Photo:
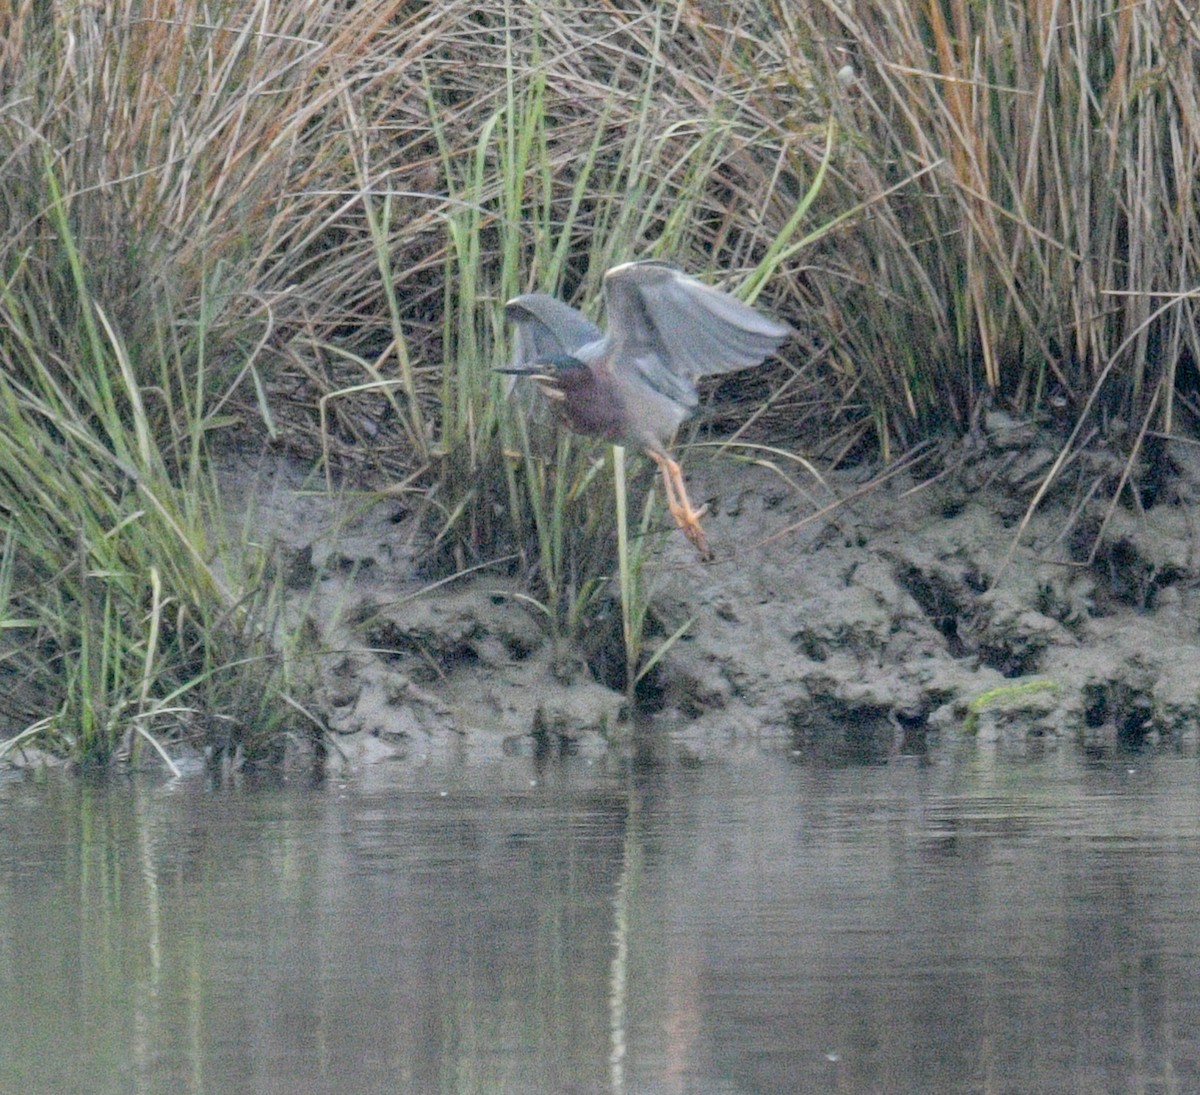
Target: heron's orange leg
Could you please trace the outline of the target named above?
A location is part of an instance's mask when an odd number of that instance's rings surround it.
[[[707,510],[706,506],[694,510],[688,497],[679,464],[668,455],[646,450],[661,470],[668,509],[676,522],[697,551],[702,561],[711,562],[715,556],[710,548],[699,521]]]

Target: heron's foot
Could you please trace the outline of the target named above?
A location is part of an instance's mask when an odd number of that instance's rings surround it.
[[[669,501],[668,505],[672,516],[688,540],[696,549],[702,562],[712,562],[715,556],[708,543],[700,521],[708,511],[708,505],[704,504],[697,509],[692,509],[689,500],[684,502]]]
[[[693,507],[687,494],[679,465],[667,455],[648,450],[650,455],[661,469],[668,508],[672,516],[690,542],[695,547],[702,562],[710,562],[715,559],[699,521],[708,510],[708,505],[703,505],[698,509]]]
[[[672,515],[688,540],[695,548],[702,562],[711,562],[715,559],[715,555],[708,543],[704,531],[700,524],[700,518],[708,511],[706,505],[695,511],[687,510],[673,511]]]

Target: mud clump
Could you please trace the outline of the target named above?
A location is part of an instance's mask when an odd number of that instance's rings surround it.
[[[790,735],[799,749],[824,740],[824,749],[861,754],[866,741],[879,753],[921,748],[930,733],[975,733],[984,737],[1065,737],[1093,746],[1159,742],[1194,748],[1200,726],[1200,573],[1196,569],[1196,475],[1180,470],[1172,483],[1159,485],[1155,507],[1094,502],[1101,519],[1086,542],[1081,527],[1095,521],[1093,507],[1078,500],[1089,484],[1067,482],[1032,517],[1017,542],[1017,522],[1025,515],[1031,462],[1042,468],[1048,447],[1030,426],[1019,430],[1005,416],[988,416],[993,430],[947,454],[944,472],[933,479],[897,479],[843,507],[829,526],[804,530],[760,549],[745,549],[718,589],[697,591],[696,620],[686,651],[668,653],[666,674],[675,673],[679,695],[694,697],[698,679],[708,674],[739,682],[720,710],[697,711],[694,698],[679,704],[690,738],[719,736],[722,727]],[[852,482],[836,484],[850,495]]]

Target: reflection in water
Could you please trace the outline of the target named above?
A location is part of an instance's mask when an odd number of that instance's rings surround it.
[[[201,780],[164,785],[6,780],[0,793],[0,1090],[17,1092],[590,1093],[893,1092],[1200,1091],[1200,798],[1194,761],[1166,757],[1087,765],[1066,750],[1033,761],[1005,759],[979,749],[924,765],[818,768],[755,751],[691,768],[664,761],[622,775],[569,764],[538,781],[524,763],[418,771],[308,789],[277,785],[215,790]]]

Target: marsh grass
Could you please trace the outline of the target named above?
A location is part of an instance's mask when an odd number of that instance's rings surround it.
[[[229,543],[208,458],[212,446],[262,438],[314,459],[330,486],[376,487],[422,516],[432,577],[472,568],[517,570],[555,637],[569,645],[621,589],[625,682],[645,674],[649,544],[664,525],[643,460],[632,458],[623,550],[616,535],[614,468],[599,446],[558,434],[492,372],[507,354],[501,304],[520,291],[550,291],[596,315],[603,271],[632,257],[664,257],[785,317],[800,333],[776,365],[722,385],[717,416],[781,451],[817,447],[830,459],[894,458],[940,432],[966,429],[989,401],[1065,423],[1057,476],[1088,438],[1110,436],[1133,462],[1143,442],[1195,427],[1198,142],[1197,25],[1187,6],[1168,0],[1136,4],[833,3],[651,4],[383,3],[123,0],[108,5],[18,4],[1,11],[0,212],[0,475],[0,674],[9,685],[4,727],[85,761],[189,744],[265,756],[313,724],[305,711],[306,640],[280,627],[281,596],[265,553]]]
[[[0,665],[5,685],[5,751],[35,745],[91,766],[147,755],[173,768],[170,753],[185,744],[215,757],[278,758],[294,730],[311,728],[286,701],[300,674],[275,632],[280,590],[267,579],[266,557],[228,550],[219,499],[207,461],[210,436],[240,420],[232,402],[244,386],[271,429],[260,365],[271,313],[251,274],[266,258],[246,231],[246,218],[262,220],[279,179],[279,160],[247,158],[274,125],[265,100],[236,92],[263,77],[258,35],[174,18],[137,5],[119,10],[75,6],[49,9],[44,20],[26,6],[4,16],[3,83],[11,92],[0,124],[7,183],[0,200],[0,481],[3,485],[6,584]],[[281,35],[292,64],[308,47]]]
[[[184,737],[200,711],[218,712],[233,730],[208,736],[210,746],[252,758],[276,751],[281,718],[268,695],[282,691],[285,678],[266,623],[270,593],[260,585],[229,587],[221,564],[219,507],[203,456],[211,393],[191,373],[203,360],[161,356],[155,383],[139,383],[135,361],[88,285],[59,186],[48,165],[46,183],[56,247],[63,251],[61,269],[43,285],[63,321],[50,333],[35,306],[46,298],[27,290],[34,259],[12,269],[2,304],[6,329],[0,373],[0,476],[9,520],[4,552],[6,678],[49,700],[49,710],[1,748],[46,742],[84,764],[103,764],[119,755],[135,759],[145,746],[173,769],[162,743]]]
[[[847,139],[825,195],[837,205],[852,196],[886,195],[819,259],[824,272],[810,282],[813,312],[845,390],[867,394],[883,449],[902,448],[948,419],[964,429],[983,398],[995,398],[1027,414],[1061,407],[1171,432],[1178,425],[1180,370],[1193,371],[1200,350],[1195,298],[1186,295],[1197,279],[1200,84],[1195,63],[1200,27],[1186,6],[1164,0],[1132,5],[980,4],[957,0],[893,6],[862,0],[853,4],[771,5],[806,59],[799,81],[816,72],[818,86],[837,87],[836,69],[850,63],[855,81],[827,100]],[[889,191],[905,175],[914,182]]]

